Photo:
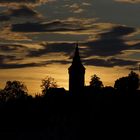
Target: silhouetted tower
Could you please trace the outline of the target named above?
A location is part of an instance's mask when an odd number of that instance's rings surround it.
[[[76,44],[75,53],[73,59],[72,64],[69,68],[68,70],[69,72],[69,91],[73,93],[73,92],[77,92],[81,90],[84,86],[85,82],[85,68],[82,64],[79,53],[78,43]]]

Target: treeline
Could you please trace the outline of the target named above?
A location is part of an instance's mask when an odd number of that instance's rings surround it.
[[[140,82],[139,75],[136,73],[132,71],[126,77],[122,77],[116,80],[114,84],[114,87],[108,86],[104,86],[103,83],[97,75],[95,75],[91,76],[91,80],[90,81],[89,86],[84,87],[84,89],[82,89],[82,93],[84,91],[85,93],[93,90],[94,91],[103,89],[101,90],[116,90],[117,92],[121,92],[122,94],[126,92],[131,92],[135,91],[139,88],[140,84]],[[24,98],[31,97],[29,98],[34,98],[28,92],[27,86],[22,82],[20,81],[16,81],[16,80],[14,81],[7,81],[5,86],[4,88],[0,90],[0,102],[6,102],[9,100]],[[38,94],[34,97],[37,97],[42,96],[40,97],[46,96],[46,94],[51,92],[53,95],[53,91],[54,92],[58,90],[53,90],[51,89],[55,89],[59,87],[56,82],[54,78],[47,76],[42,81],[41,87],[42,91],[43,92]],[[68,94],[68,92],[65,93]]]
[[[57,139],[63,140],[96,139],[94,140],[107,139],[113,140],[124,139],[140,139],[140,118],[140,92],[138,89],[140,80],[138,74],[132,71],[126,77],[122,77],[116,80],[113,87],[105,87],[100,79],[97,75],[92,75],[89,85],[77,93],[72,93],[72,94],[67,91],[61,89],[59,90],[57,89],[58,85],[53,78],[49,77],[44,78],[41,85],[42,93],[33,97],[30,94],[29,96],[27,88],[22,82],[16,81],[8,81],[5,86],[0,92],[0,136],[5,138],[1,139],[30,140],[32,139],[37,140],[59,140]]]

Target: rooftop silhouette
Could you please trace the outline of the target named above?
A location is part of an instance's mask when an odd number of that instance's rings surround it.
[[[68,70],[69,74],[69,91],[72,92],[77,92],[81,90],[83,87],[84,89],[85,83],[85,68],[82,63],[81,60],[79,52],[78,44],[77,42],[74,55],[71,66],[70,66]]]

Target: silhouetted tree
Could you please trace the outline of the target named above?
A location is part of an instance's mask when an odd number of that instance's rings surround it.
[[[6,101],[10,99],[14,99],[17,98],[15,99],[19,98],[23,98],[27,96],[27,90],[28,92],[27,88],[25,84],[19,81],[7,81],[5,87],[4,88],[0,93],[1,100],[6,100]]]
[[[103,88],[103,84],[99,77],[97,75],[93,75],[92,77],[91,75],[90,87],[97,89],[99,89]]]
[[[122,77],[120,78],[115,81],[114,88],[120,91],[124,91],[128,90],[128,77]]]
[[[138,74],[132,71],[131,71],[129,75],[128,76],[128,89],[131,90],[137,90],[139,87],[139,80],[140,82],[139,75]]]
[[[7,96],[6,91],[1,89],[0,92],[0,102],[6,102]]]
[[[138,89],[139,85],[139,78],[138,74],[134,73],[136,72],[131,71],[129,75],[125,77],[120,78],[115,81],[114,88],[121,91],[133,91]]]
[[[57,88],[58,86],[54,78],[48,76],[46,77],[43,79],[42,78],[42,82],[41,86],[43,95],[45,95],[48,89],[53,88]]]

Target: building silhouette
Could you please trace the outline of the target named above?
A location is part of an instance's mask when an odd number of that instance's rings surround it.
[[[85,82],[85,68],[82,63],[80,58],[78,44],[76,44],[75,53],[73,58],[72,63],[68,70],[69,74],[69,91],[73,93],[73,92],[77,92],[84,88]]]

